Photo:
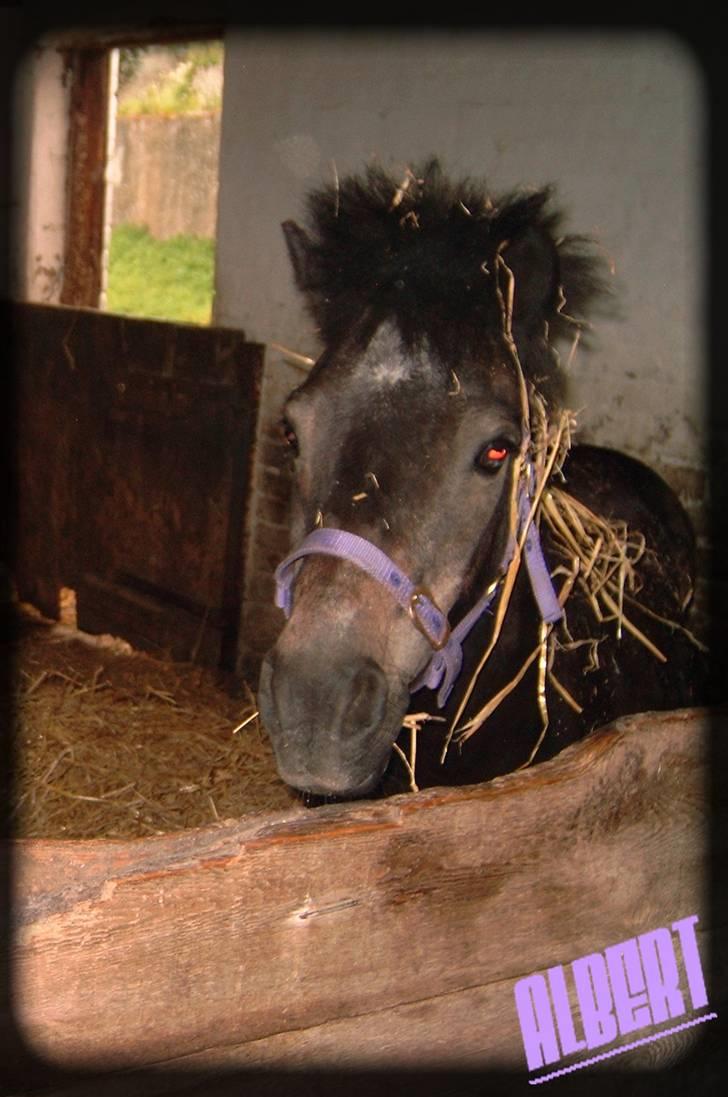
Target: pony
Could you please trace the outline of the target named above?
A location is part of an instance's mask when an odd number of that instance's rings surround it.
[[[679,500],[657,473],[622,452],[571,442],[574,420],[564,403],[564,374],[558,348],[588,332],[587,314],[609,295],[606,265],[588,237],[563,234],[551,187],[491,197],[484,183],[449,179],[435,158],[397,178],[377,165],[310,192],[305,225],[289,220],[282,225],[296,281],[320,335],[323,352],[283,408],[282,439],[294,466],[293,551],[276,571],[277,599],[288,620],[262,665],[257,701],[284,782],[311,798],[350,799],[438,785],[478,782],[545,760],[619,715],[696,704],[703,655],[685,623],[695,577],[694,533]]]

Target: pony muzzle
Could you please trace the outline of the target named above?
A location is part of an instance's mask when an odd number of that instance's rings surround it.
[[[272,743],[280,776],[289,785],[301,791],[330,796],[354,797],[364,795],[376,786],[385,768],[410,696],[406,685],[397,688],[377,663],[368,657],[337,658],[332,661],[328,652],[285,652],[276,648],[265,658],[261,672],[258,701],[263,721]]]

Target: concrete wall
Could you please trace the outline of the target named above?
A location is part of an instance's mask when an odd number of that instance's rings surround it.
[[[182,232],[213,239],[216,229],[218,186],[218,163],[220,136],[220,112],[201,115],[117,117],[115,149],[109,174],[113,183],[112,224],[146,225],[153,236],[162,240]]]
[[[216,314],[219,323],[243,327],[252,339],[280,342],[308,355],[318,353],[317,338],[293,286],[279,222],[301,213],[305,189],[375,160],[399,172],[416,159],[436,152],[453,171],[487,177],[493,191],[554,182],[569,219],[566,228],[595,235],[615,266],[620,318],[600,322],[593,351],[578,350],[571,373],[570,405],[580,413],[578,438],[616,446],[648,461],[674,483],[699,526],[703,520],[705,316],[703,193],[705,105],[700,69],[678,40],[663,34],[452,32],[255,32],[233,31],[226,36],[218,237]],[[269,350],[268,375],[275,379],[282,358]]]

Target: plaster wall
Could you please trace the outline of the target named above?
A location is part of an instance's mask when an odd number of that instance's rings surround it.
[[[310,355],[318,351],[316,335],[295,292],[279,226],[284,218],[301,214],[305,189],[374,160],[403,173],[409,163],[435,152],[453,172],[487,177],[493,192],[553,182],[568,217],[566,229],[595,235],[614,265],[620,318],[600,321],[592,353],[578,351],[571,372],[571,405],[580,412],[581,437],[618,446],[660,465],[701,467],[704,357],[703,96],[700,70],[680,41],[661,34],[449,33],[259,33],[237,30],[226,36],[216,304],[218,322],[241,327],[255,340],[280,342]]]
[[[16,299],[46,303],[58,303],[61,291],[65,248],[69,110],[69,80],[62,52],[52,46],[39,44],[25,52],[16,67],[13,92],[13,152],[11,244],[10,253],[10,292]]]

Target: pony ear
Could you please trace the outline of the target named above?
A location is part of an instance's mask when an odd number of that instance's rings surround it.
[[[554,243],[550,236],[534,227],[529,227],[515,237],[502,251],[503,260],[511,271],[514,279],[513,300],[513,327],[525,334],[531,334],[538,327],[554,308],[559,280],[558,254]]]
[[[282,228],[293,269],[296,285],[304,294],[312,288],[312,246],[311,241],[306,232],[294,220],[287,220],[282,223]]]

